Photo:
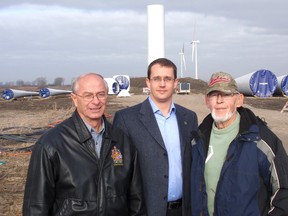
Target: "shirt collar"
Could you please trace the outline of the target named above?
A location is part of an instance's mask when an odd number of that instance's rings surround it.
[[[102,125],[100,130],[99,133],[95,132],[97,131],[89,124],[85,121],[83,120],[90,133],[93,132],[97,133],[98,134],[102,134],[104,133],[105,129],[105,124],[103,118],[102,119]]]
[[[161,112],[160,110],[153,101],[150,96],[148,98],[152,108],[154,114],[155,113]],[[170,115],[173,111],[175,114],[176,108],[174,102],[172,100],[169,113]]]

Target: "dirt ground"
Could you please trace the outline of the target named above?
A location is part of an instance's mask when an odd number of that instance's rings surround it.
[[[0,216],[9,215],[21,215],[22,203],[24,187],[27,169],[30,157],[30,147],[43,131],[55,125],[71,115],[74,109],[68,95],[64,96],[53,97],[46,99],[29,99],[25,98],[12,101],[8,101],[0,100],[0,198]],[[275,97],[267,99],[262,99],[251,97],[246,97],[244,106],[251,109],[261,118],[265,119],[269,126],[282,140],[287,151],[288,151],[288,135],[287,131],[288,125],[288,111],[281,113],[279,112],[287,101],[287,98],[281,97]],[[200,93],[199,94],[179,95],[175,95],[174,101],[196,112],[200,123],[209,112],[204,103],[204,95]],[[125,98],[121,98],[114,96],[109,96],[109,101],[106,113],[111,122],[115,111],[142,102],[148,96],[140,94]]]

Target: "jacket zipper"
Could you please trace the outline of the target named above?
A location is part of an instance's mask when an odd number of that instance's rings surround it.
[[[103,142],[102,140],[102,145],[100,153],[99,162],[98,164],[99,168],[98,188],[98,192],[101,191],[101,187],[102,185],[101,181],[102,177],[102,174],[104,163],[109,154],[108,153],[111,148],[111,144],[112,140],[108,138],[104,137]],[[97,195],[97,215],[99,215],[99,210],[100,206],[98,194]],[[101,158],[102,154],[104,156]]]

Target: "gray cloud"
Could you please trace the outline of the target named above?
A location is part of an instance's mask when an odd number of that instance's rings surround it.
[[[147,5],[156,1],[143,2],[137,1],[69,1],[14,1],[0,1],[0,64],[1,82],[21,80],[32,81],[39,77],[45,77],[52,83],[56,77],[64,77],[68,84],[73,77],[85,72],[94,71],[101,73],[106,77],[111,77],[116,74],[127,74],[131,76],[145,76],[147,65],[147,18],[146,9]],[[212,72],[223,70],[231,73],[236,77],[264,68],[269,69],[277,75],[287,74],[287,55],[288,24],[285,9],[288,3],[284,1],[275,1],[245,0],[237,3],[226,0],[218,1],[209,0],[205,1],[192,1],[184,0],[181,5],[178,1],[157,1],[165,6],[165,49],[166,57],[172,59],[180,69],[180,60],[179,51],[185,42],[185,55],[187,66],[184,76],[194,77],[194,67],[191,60],[191,47],[190,42],[195,38],[200,40],[198,47],[198,70],[200,79],[207,80]]]

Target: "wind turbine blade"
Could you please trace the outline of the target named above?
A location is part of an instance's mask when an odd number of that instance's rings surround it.
[[[186,63],[184,53],[183,54],[183,63],[184,69],[186,72]]]
[[[194,25],[193,34],[192,41],[195,41],[197,39],[197,35],[195,34],[197,34],[196,25],[196,18],[194,21]]]
[[[185,45],[183,41],[182,50],[182,56],[181,57],[183,58],[181,58],[183,65],[184,70],[186,71],[186,64],[184,52],[184,45]]]
[[[195,48],[195,44],[196,43],[192,42],[192,62],[194,62],[194,56]]]

